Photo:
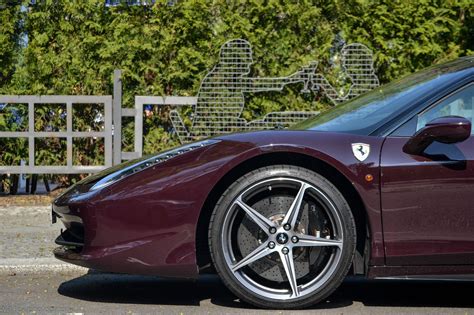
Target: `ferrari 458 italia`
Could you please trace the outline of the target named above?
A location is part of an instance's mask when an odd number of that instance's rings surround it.
[[[53,252],[58,259],[85,267],[111,272],[189,278],[196,278],[202,273],[217,273],[228,288],[242,300],[263,308],[303,308],[323,300],[337,288],[348,274],[377,278],[436,278],[441,279],[474,278],[474,139],[471,128],[474,112],[474,57],[465,57],[449,63],[428,68],[351,100],[304,122],[289,130],[274,130],[225,135],[185,145],[162,153],[125,163],[88,177],[66,191],[53,202],[53,220],[60,219],[66,228],[56,240],[60,247]]]

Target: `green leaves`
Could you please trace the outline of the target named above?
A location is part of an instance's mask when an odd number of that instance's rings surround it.
[[[473,0],[370,0],[303,0],[295,2],[276,0],[238,2],[221,0],[178,1],[170,6],[167,0],[158,1],[154,6],[122,6],[106,8],[103,0],[76,1],[62,0],[44,0],[33,5],[23,4],[28,8],[22,12],[21,5],[6,6],[0,10],[0,94],[70,94],[101,95],[112,94],[112,74],[114,69],[123,69],[124,106],[133,107],[135,95],[166,95],[189,96],[197,94],[202,79],[217,61],[220,45],[232,38],[246,38],[253,46],[252,76],[287,76],[313,60],[319,60],[319,70],[327,75],[329,80],[339,85],[338,90],[348,84],[338,64],[329,61],[337,52],[334,47],[345,43],[362,42],[374,51],[377,74],[384,83],[432,64],[452,59],[472,52],[474,45]],[[294,110],[321,110],[329,107],[328,103],[312,94],[300,94],[301,86],[290,86],[280,93],[258,93],[246,96],[246,107],[242,116],[248,120],[260,117],[271,111]],[[144,121],[145,128],[144,151],[148,153],[176,145],[168,116],[169,108],[153,107]],[[124,121],[124,149],[131,149],[133,124]],[[88,144],[89,152],[83,152],[78,159],[92,164],[90,157],[101,150],[100,145]],[[49,108],[37,112],[39,122],[51,115]],[[4,116],[0,115],[0,128],[14,128]],[[28,45],[22,48],[21,44],[22,34],[28,34]],[[189,123],[192,109],[187,108],[182,111],[189,114],[184,120]],[[92,109],[79,113],[87,117],[93,114]]]
[[[15,5],[3,6],[0,9],[0,87],[9,83],[13,74],[15,69],[15,64],[19,61],[17,56],[20,48],[21,43],[20,38],[21,34],[20,23],[22,15],[20,5]]]
[[[374,50],[376,59],[376,66],[379,77],[383,83],[387,82],[430,65],[458,57],[469,52],[468,44],[464,42],[462,34],[473,20],[469,15],[468,20],[459,18],[466,15],[468,5],[466,1],[459,0],[445,1],[428,0],[414,1],[379,0],[375,1],[354,1],[354,6],[349,12],[350,19],[343,19],[341,24],[346,40],[350,42],[358,41],[367,45]]]

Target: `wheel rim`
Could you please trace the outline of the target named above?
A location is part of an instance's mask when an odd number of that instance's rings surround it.
[[[343,230],[340,215],[334,204],[322,190],[304,181],[288,177],[279,177],[260,181],[244,189],[233,201],[225,216],[221,238],[221,243],[227,268],[239,283],[252,292],[266,298],[278,300],[289,300],[303,297],[321,290],[335,272],[340,262],[343,248]],[[290,207],[283,211],[285,205]]]

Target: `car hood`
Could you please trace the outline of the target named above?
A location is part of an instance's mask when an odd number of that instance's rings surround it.
[[[324,152],[325,151],[332,151],[332,148],[340,147],[349,144],[350,154],[352,154],[351,144],[364,142],[370,145],[380,143],[383,138],[374,136],[361,135],[344,133],[308,130],[269,130],[265,131],[238,133],[224,135],[214,138],[224,141],[228,141],[245,143],[251,146],[263,148],[266,147],[303,147]]]

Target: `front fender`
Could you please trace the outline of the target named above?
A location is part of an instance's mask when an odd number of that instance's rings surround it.
[[[244,141],[252,144],[252,148],[225,166],[229,168],[234,168],[245,162],[268,154],[279,153],[298,154],[313,158],[337,170],[338,176],[342,176],[351,183],[363,202],[369,226],[371,238],[371,250],[370,265],[383,265],[385,260],[380,202],[380,151],[385,138],[381,137],[364,136],[348,134],[327,133],[307,131],[274,131],[272,132],[262,132],[227,136],[223,138],[232,141]],[[367,158],[362,162],[356,159],[352,150],[352,143],[364,143],[370,145],[370,152]],[[371,175],[371,180],[366,179],[366,175]],[[289,165],[293,161],[288,161]]]

